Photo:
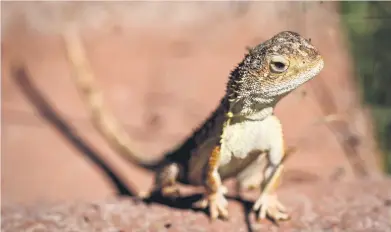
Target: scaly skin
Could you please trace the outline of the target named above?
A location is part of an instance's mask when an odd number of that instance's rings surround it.
[[[178,196],[177,182],[193,185],[203,185],[205,189],[205,196],[197,205],[209,208],[211,218],[228,218],[227,201],[224,195],[227,191],[221,182],[231,177],[238,179],[238,186],[249,188],[258,185],[261,190],[261,195],[255,203],[253,209],[258,212],[257,219],[262,219],[268,216],[274,220],[285,220],[289,218],[284,206],[280,202],[275,194],[275,190],[283,168],[282,162],[285,154],[290,152],[285,151],[282,129],[280,122],[273,112],[276,105],[283,97],[317,75],[323,67],[323,60],[316,49],[310,42],[294,32],[282,32],[261,44],[249,50],[240,64],[231,72],[226,92],[216,110],[183,144],[160,160],[152,161],[143,156],[139,155],[131,145],[129,138],[116,121],[103,106],[101,93],[94,84],[94,79],[85,56],[81,43],[75,31],[69,30],[64,34],[69,60],[75,73],[75,83],[90,110],[93,122],[112,147],[132,162],[148,169],[156,171],[155,184],[150,194],[159,192],[164,195],[173,197]]]

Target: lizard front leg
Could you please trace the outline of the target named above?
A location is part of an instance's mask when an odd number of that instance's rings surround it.
[[[225,197],[226,189],[222,184],[221,178],[218,172],[218,169],[220,161],[220,146],[216,146],[213,150],[208,160],[208,163],[206,169],[206,176],[204,186],[205,184],[205,194],[204,198],[200,201],[195,204],[203,209],[209,206],[210,217],[212,220],[216,219],[220,217],[224,219],[228,218],[228,209],[227,211],[228,202]]]
[[[272,220],[276,221],[283,220],[287,220],[290,218],[286,211],[285,207],[283,205],[278,199],[277,195],[275,194],[275,190],[278,185],[279,180],[283,169],[283,165],[281,164],[277,166],[270,166],[266,169],[265,174],[266,178],[262,183],[262,192],[260,196],[254,204],[253,210],[258,211],[257,220],[261,220],[269,216]],[[275,167],[275,170],[271,169]]]
[[[284,167],[282,163],[284,158],[291,150],[284,151],[284,143],[282,130],[281,125],[278,119],[274,117],[273,123],[270,124],[269,130],[270,140],[269,149],[267,153],[268,160],[263,175],[264,177],[261,183],[261,194],[255,203],[254,202],[253,210],[258,211],[257,219],[260,220],[264,219],[267,215],[271,219],[275,221],[283,220],[287,220],[290,218],[286,211],[285,207],[280,203],[276,194],[275,195],[275,190],[279,183],[280,178]]]

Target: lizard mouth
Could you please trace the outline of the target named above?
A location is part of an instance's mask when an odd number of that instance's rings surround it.
[[[269,96],[278,96],[286,94],[295,89],[306,82],[318,75],[323,68],[324,66],[324,62],[320,55],[316,61],[309,65],[307,71],[304,72],[300,74],[295,78],[291,79],[288,81],[279,86],[272,88],[268,90]]]

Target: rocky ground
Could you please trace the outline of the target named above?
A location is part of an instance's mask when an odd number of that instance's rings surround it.
[[[251,205],[250,199],[254,199],[255,194],[246,195],[246,200],[231,199],[229,207],[231,218],[227,221],[209,221],[204,211],[187,208],[200,195],[189,195],[179,199],[175,203],[160,199],[148,204],[129,197],[113,197],[103,200],[90,202],[74,201],[58,204],[41,203],[26,208],[15,205],[3,206],[2,215],[2,231],[8,232],[29,231],[67,232],[86,231],[124,232],[185,231],[197,232],[206,231],[282,231],[335,232],[340,231],[359,232],[384,232],[391,231],[391,179],[373,181],[367,180],[342,183],[326,183],[298,184],[283,188],[279,192],[282,200],[289,208],[292,219],[287,222],[281,222],[277,225],[265,220],[259,223],[254,221],[254,214],[249,212]]]

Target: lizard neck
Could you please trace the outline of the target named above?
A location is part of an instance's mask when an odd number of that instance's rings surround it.
[[[225,100],[228,105],[227,113],[230,112],[236,117],[253,120],[262,120],[273,114],[274,108],[278,101],[286,95],[286,93],[279,95],[269,95],[263,90],[263,86],[259,83],[259,79],[254,77],[253,73],[243,60],[231,73],[227,86]]]
[[[235,101],[231,101],[229,104],[229,112],[233,114],[233,117],[241,118],[249,120],[259,120],[257,121],[263,120],[267,117],[273,114],[275,106],[278,100],[273,98],[266,98],[259,96],[252,97],[239,98]]]
[[[274,110],[274,107],[270,106],[268,107],[266,107],[249,115],[247,115],[244,117],[248,120],[259,121],[265,120],[264,119],[273,114]]]

